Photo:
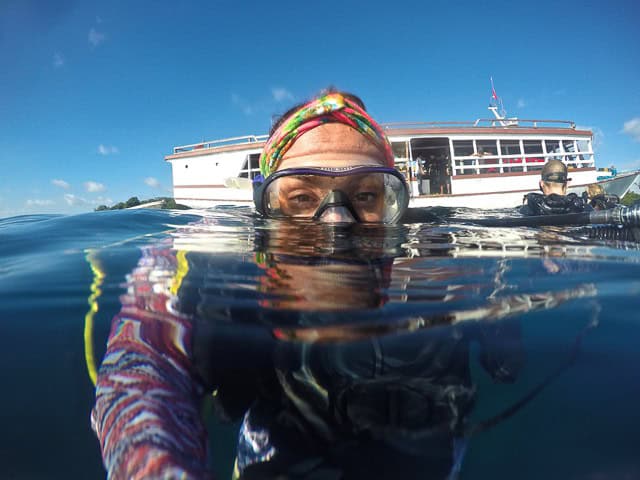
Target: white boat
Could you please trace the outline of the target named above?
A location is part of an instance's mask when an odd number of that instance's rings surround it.
[[[521,205],[525,193],[539,191],[540,172],[545,162],[551,159],[561,160],[569,167],[569,191],[581,194],[590,183],[600,183],[607,193],[624,196],[638,176],[638,172],[617,175],[614,169],[597,169],[593,147],[593,132],[586,129],[578,129],[574,122],[558,120],[525,120],[505,117],[504,111],[498,113],[498,104],[488,106],[494,117],[470,122],[436,122],[383,124],[393,148],[396,167],[405,174],[411,189],[410,207],[440,206],[491,209]],[[217,205],[252,205],[251,179],[259,173],[258,160],[267,135],[249,135],[174,147],[173,153],[164,158],[172,166],[173,192],[175,202],[196,208],[205,208]]]

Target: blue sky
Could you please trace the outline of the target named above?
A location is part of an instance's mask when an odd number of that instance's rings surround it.
[[[101,203],[111,204],[136,195],[142,198],[170,194],[171,166],[163,160],[173,146],[238,135],[266,133],[272,116],[330,84],[360,95],[375,118],[382,122],[407,121],[470,120],[487,117],[491,75],[509,115],[525,118],[567,119],[595,130],[597,166],[615,165],[620,169],[640,168],[640,3],[634,0],[601,2],[428,1],[360,2],[325,0],[316,2],[270,1],[145,1],[3,0],[0,9],[0,217],[33,213],[76,213],[91,210]]]

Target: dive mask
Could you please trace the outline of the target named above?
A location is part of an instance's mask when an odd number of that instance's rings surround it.
[[[265,217],[274,218],[292,217],[297,218],[320,219],[328,209],[343,209],[349,212],[355,221],[367,223],[393,223],[398,221],[406,210],[409,202],[409,193],[404,176],[394,168],[378,166],[357,166],[340,168],[293,168],[276,171],[265,179],[258,175],[253,181],[255,206],[257,211]]]

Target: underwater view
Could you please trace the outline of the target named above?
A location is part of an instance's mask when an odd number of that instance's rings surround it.
[[[168,211],[126,210],[70,215],[31,215],[0,219],[0,313],[3,347],[0,351],[4,389],[0,476],[7,479],[81,479],[106,477],[105,464],[116,461],[124,445],[142,445],[150,436],[157,445],[172,445],[189,478],[327,478],[569,478],[573,479],[640,478],[637,448],[640,351],[640,243],[631,235],[594,235],[594,227],[489,227],[476,224],[474,210],[434,209],[420,221],[390,226],[368,224],[345,226],[259,218],[247,207],[220,207],[209,210]],[[131,385],[125,396],[113,388],[118,382]],[[481,215],[499,218],[506,212],[490,211]],[[100,441],[109,453],[103,464]]]

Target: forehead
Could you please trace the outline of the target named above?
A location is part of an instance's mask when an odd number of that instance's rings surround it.
[[[320,166],[325,167],[339,167],[353,165],[385,165],[384,153],[365,136],[349,126],[338,123],[328,123],[317,127],[300,136],[286,153],[278,166],[278,169],[288,168]]]
[[[333,189],[339,187],[343,188],[352,186],[357,188],[359,186],[375,187],[376,186],[382,187],[384,180],[382,175],[378,174],[361,174],[357,175],[337,176],[306,175],[286,176],[279,178],[273,183],[273,187],[277,187],[280,190],[287,189],[308,187],[327,188]]]

